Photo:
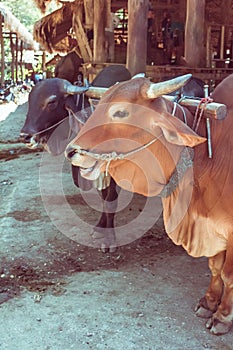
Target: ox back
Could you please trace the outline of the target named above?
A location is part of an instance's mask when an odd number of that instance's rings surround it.
[[[177,90],[169,94],[173,96],[177,95],[189,97],[197,97],[201,98],[205,97],[204,87],[206,84],[205,82],[200,79],[196,77],[191,77],[191,78],[183,87],[178,90]],[[164,81],[166,81],[170,79],[170,77],[165,77],[161,80]]]

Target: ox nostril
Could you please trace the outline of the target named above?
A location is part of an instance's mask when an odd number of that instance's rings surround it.
[[[67,158],[70,159],[73,157],[76,152],[76,151],[73,147],[69,146],[66,150],[66,152],[65,153]]]

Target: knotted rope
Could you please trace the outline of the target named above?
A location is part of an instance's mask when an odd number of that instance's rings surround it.
[[[206,107],[208,103],[214,102],[212,101],[214,100],[209,97],[206,97],[201,99],[199,105],[197,107],[194,118],[192,128],[196,133],[199,127],[200,122],[203,115]],[[204,104],[204,108],[200,108],[202,104]]]
[[[106,161],[107,162],[106,167],[106,176],[108,175],[108,171],[111,161],[120,160],[124,160],[124,159],[133,155],[136,153],[141,151],[145,149],[157,141],[162,135],[159,137],[157,137],[153,139],[147,143],[137,148],[136,148],[131,151],[124,153],[118,153],[114,151],[113,152],[105,153],[96,153],[82,149],[79,145],[75,145],[75,152],[76,152],[81,155],[85,155],[95,159],[98,160]]]

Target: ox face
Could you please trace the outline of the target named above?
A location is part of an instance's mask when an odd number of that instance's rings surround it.
[[[21,131],[21,138],[26,142],[29,147],[34,148],[40,144],[46,146],[49,138],[58,124],[66,118],[67,114],[67,109],[68,107],[75,111],[75,99],[74,94],[81,94],[88,89],[84,87],[76,87],[72,85],[67,81],[57,78],[52,79],[47,79],[40,82],[33,88],[29,96],[29,107],[24,125]],[[69,124],[67,123],[63,125],[66,129],[68,128],[67,132],[63,131],[59,133],[59,138],[63,133],[66,137],[69,130]]]
[[[167,93],[181,84],[185,83],[190,76],[186,76],[171,83],[151,84],[146,78],[139,78],[116,85],[107,91],[94,112],[80,132],[77,138],[67,147],[66,154],[73,164],[81,167],[81,175],[89,179],[95,179],[100,173],[107,170],[117,183],[126,190],[130,190],[129,182],[134,185],[134,191],[148,196],[148,190],[143,182],[148,182],[142,172],[150,173],[150,169],[147,165],[154,166],[157,177],[150,195],[158,194],[165,179],[160,166],[163,162],[163,157],[169,154],[172,147],[173,158],[170,163],[173,168],[177,161],[183,147],[188,146],[192,147],[205,141],[182,122],[168,113],[166,105],[159,96]],[[151,152],[147,153],[147,147],[152,147],[156,157],[150,157]],[[123,177],[128,181],[126,185],[119,184]],[[140,183],[134,181],[136,177],[141,179]],[[166,147],[161,147],[162,143]]]

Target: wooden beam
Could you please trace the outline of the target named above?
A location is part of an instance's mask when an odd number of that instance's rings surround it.
[[[83,26],[83,7],[78,5],[78,1],[77,3],[74,7],[73,13],[72,24],[73,29],[75,33],[76,39],[78,44],[78,48],[77,52],[79,52],[84,61],[84,62],[88,62],[92,61],[92,51],[89,45],[88,39],[84,29]]]
[[[92,51],[89,45],[89,43],[87,37],[80,19],[78,16],[74,16],[73,19],[73,28],[75,32],[76,38],[81,56],[83,58],[84,62],[88,62],[92,61]]]
[[[138,73],[145,72],[146,68],[147,50],[147,22],[148,8],[149,0],[128,0],[128,33],[127,56],[127,63],[126,65],[133,76]]]
[[[202,109],[204,114],[203,114],[205,118],[208,118],[220,120],[224,119],[227,115],[227,109],[226,105],[218,103],[212,102],[205,104],[205,102],[201,102],[201,100],[188,98],[184,98],[179,101],[180,105],[188,108],[194,115],[198,107],[201,111]],[[164,95],[163,96],[163,97],[170,101],[174,101],[174,96]]]

